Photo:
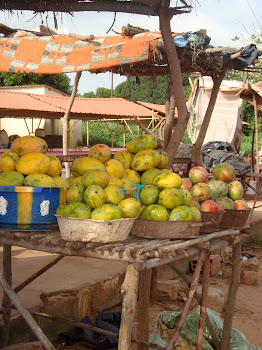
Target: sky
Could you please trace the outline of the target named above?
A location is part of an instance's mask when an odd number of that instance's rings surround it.
[[[262,0],[195,0],[191,14],[175,15],[171,21],[171,30],[176,33],[189,31],[193,32],[203,28],[207,30],[207,35],[211,37],[211,44],[214,46],[224,46],[239,47],[244,46],[252,42],[250,36],[253,32],[257,34],[261,33],[262,17]],[[72,15],[61,13],[58,25],[61,30],[82,35],[92,34],[98,36],[117,35],[111,31],[107,33],[113,23],[114,17],[114,13],[106,12],[83,12]],[[54,29],[53,17],[50,13],[48,17],[44,14],[41,19],[40,15],[35,16],[31,11],[15,12],[11,15],[6,11],[0,11],[0,23],[4,24],[12,28],[34,30],[42,23]],[[112,29],[117,32],[121,32],[121,27],[129,24],[154,31],[159,31],[159,22],[158,17],[151,16],[117,13],[115,21]],[[83,72],[78,87],[78,91],[81,95],[86,92],[95,92],[98,87],[111,88],[111,73],[106,73],[92,74],[88,72]],[[113,78],[113,89],[127,78],[114,73]],[[235,36],[239,36],[241,40],[237,42],[231,41]],[[75,74],[70,72],[69,76],[73,84]],[[171,0],[171,5],[175,6],[175,1]]]

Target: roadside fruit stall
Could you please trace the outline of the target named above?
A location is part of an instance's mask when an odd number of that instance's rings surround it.
[[[126,150],[119,151],[112,157],[110,148],[102,144],[94,145],[86,157],[76,158],[71,165],[71,176],[65,179],[60,176],[62,167],[58,158],[46,155],[47,146],[43,140],[33,136],[23,137],[14,141],[10,152],[5,153],[0,160],[2,172],[0,176],[1,220],[0,243],[4,244],[4,254],[5,278],[1,275],[0,282],[6,293],[3,303],[4,332],[8,332],[10,317],[10,309],[6,299],[9,298],[25,319],[45,349],[53,350],[54,347],[8,284],[11,271],[11,260],[10,250],[12,245],[52,253],[60,253],[59,260],[64,256],[78,256],[129,262],[122,288],[123,299],[121,323],[118,346],[120,350],[130,349],[131,342],[137,343],[139,349],[164,348],[148,342],[148,317],[150,297],[154,298],[157,269],[161,265],[173,263],[184,258],[199,256],[190,288],[190,295],[182,312],[180,320],[167,349],[172,349],[178,338],[180,328],[187,316],[202,270],[205,277],[202,282],[203,290],[207,290],[210,271],[210,252],[232,245],[233,249],[232,280],[225,321],[230,320],[233,314],[231,306],[235,295],[235,284],[238,280],[237,267],[241,257],[241,242],[246,239],[245,222],[251,212],[243,198],[243,188],[241,182],[235,179],[234,168],[225,164],[218,164],[210,174],[205,168],[199,166],[193,167],[189,172],[189,178],[183,178],[167,169],[168,159],[167,154],[160,149],[156,138],[151,135],[142,135],[129,142]],[[138,307],[138,331],[137,338],[132,338],[133,310]],[[205,312],[207,300],[203,297],[200,303],[200,316],[206,318]],[[36,319],[43,317],[56,320],[54,316],[35,312]],[[240,225],[238,213],[246,212],[245,220]],[[214,345],[218,342],[210,324],[209,325]],[[223,217],[229,214],[238,220],[226,220],[223,224]],[[60,319],[58,314],[58,321],[66,323],[75,322],[68,319]],[[44,271],[40,271],[27,280],[31,281]],[[205,325],[202,321],[199,325],[199,335]],[[198,336],[197,346],[201,345],[201,335]],[[224,338],[228,336],[226,327]]]

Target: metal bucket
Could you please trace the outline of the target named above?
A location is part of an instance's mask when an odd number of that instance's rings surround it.
[[[203,225],[200,229],[200,234],[207,234],[212,232],[216,232],[218,230],[219,226],[224,214],[224,212],[201,212],[201,217],[203,224]]]
[[[138,236],[154,238],[183,238],[191,236],[195,236],[199,234],[199,230],[202,225],[200,221],[160,221],[144,219],[137,219],[134,224],[130,232]]]
[[[59,215],[56,215],[62,239],[68,241],[95,242],[100,242],[121,241],[125,240],[128,236],[136,218],[130,218],[110,220],[96,220],[77,218],[63,216]]]
[[[222,228],[230,228],[241,229],[246,223],[249,217],[251,210],[252,209],[246,210],[237,210],[233,209],[233,210],[228,209],[226,210],[225,210],[224,214],[219,226]]]

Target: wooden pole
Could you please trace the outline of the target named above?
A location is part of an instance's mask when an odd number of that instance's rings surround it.
[[[189,312],[191,304],[193,300],[197,287],[200,276],[201,270],[203,265],[203,261],[204,261],[207,255],[207,250],[203,249],[200,254],[199,257],[193,276],[191,286],[189,292],[188,298],[186,302],[182,312],[179,320],[177,324],[171,339],[166,349],[167,350],[173,350],[175,346],[177,340],[180,334],[187,316]]]
[[[254,92],[253,95],[254,110],[255,116],[255,127],[256,145],[256,172],[259,173],[259,142],[258,125],[258,121],[257,104],[255,94]]]
[[[152,268],[151,285],[151,290],[150,299],[151,303],[156,303],[157,301],[157,286],[158,272],[158,268],[156,267],[154,268]]]
[[[121,292],[124,296],[122,306],[122,314],[119,338],[118,350],[131,350],[131,340],[132,328],[135,315],[137,301],[137,297],[139,276],[139,272],[135,268],[133,264],[129,264],[126,272],[125,279],[122,285]]]
[[[169,81],[168,90],[168,94],[166,102],[166,110],[165,123],[164,132],[163,147],[165,150],[170,140],[171,135],[173,130],[174,123],[175,105],[174,91],[173,86],[171,81]]]
[[[11,288],[5,279],[2,275],[1,271],[0,274],[0,283],[6,293],[12,302],[16,307],[19,311],[35,335],[39,340],[43,346],[45,350],[55,350],[55,348],[40,328],[32,316],[29,312],[21,302],[15,293]]]
[[[10,320],[11,314],[11,301],[7,294],[5,290],[3,292],[2,306],[3,314],[3,322],[1,338],[1,348],[7,346],[9,341]],[[12,246],[10,245],[4,244],[3,247],[3,275],[9,285],[12,285],[12,263],[11,259],[12,251]]]
[[[139,282],[138,305],[137,313],[138,317],[138,320],[137,337],[142,340],[148,342],[149,332],[149,307],[150,293],[151,281],[152,269],[148,270],[142,271],[139,274]],[[139,344],[137,346],[137,350],[148,350],[147,346],[146,346]]]
[[[235,304],[237,291],[238,287],[240,283],[240,273],[241,251],[241,243],[237,243],[233,246],[232,263],[232,273],[230,286],[227,301],[225,308],[225,313],[223,330],[220,350],[228,350],[231,336],[232,323]]]
[[[172,34],[170,22],[171,18],[168,13],[169,1],[162,1],[159,10],[159,16],[160,28],[162,35],[165,50],[167,58],[170,71],[171,79],[173,87],[173,94],[175,101],[178,113],[178,117],[175,129],[170,138],[170,140],[165,150],[167,152],[169,161],[168,166],[170,169],[177,152],[177,150],[184,135],[190,115],[187,109],[186,101],[184,93],[180,63],[177,53]]]
[[[208,330],[209,331],[211,336],[216,350],[219,350],[220,348],[220,343],[218,338],[217,337],[209,318],[207,313],[206,322]],[[180,276],[184,281],[189,288],[190,288],[191,282],[187,275],[181,271],[172,263],[168,263],[168,266]],[[196,292],[195,291],[195,296],[200,306],[201,302],[201,298],[200,295]]]
[[[192,149],[192,159],[195,165],[197,165],[202,166],[201,151],[201,150],[207,130],[211,119],[212,115],[216,102],[218,93],[219,93],[219,89],[225,75],[225,72],[221,72],[219,76],[212,77],[213,81],[213,86],[210,98],[205,114],[196,142],[193,144]]]
[[[64,257],[63,255],[59,255],[59,256],[55,258],[55,259],[45,266],[28,278],[23,282],[16,287],[14,288],[14,292],[17,293],[23,289],[26,286],[34,280],[52,267],[56,264]]]
[[[69,121],[69,117],[70,113],[76,94],[78,85],[82,72],[77,72],[75,78],[74,84],[70,99],[66,110],[64,116],[60,119],[62,120],[63,132],[63,155],[68,155],[68,143]],[[69,164],[65,163],[66,177],[70,177],[70,173]]]
[[[210,253],[209,251],[203,264],[203,274],[202,287],[201,304],[200,308],[199,325],[197,335],[196,346],[196,350],[202,350],[203,337],[205,324],[206,320],[207,310],[208,290],[210,273]]]

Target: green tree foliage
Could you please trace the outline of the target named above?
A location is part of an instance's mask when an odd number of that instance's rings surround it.
[[[70,78],[65,74],[38,74],[16,73],[0,73],[0,86],[14,86],[37,85],[46,85],[61,91],[69,95],[71,94],[72,90],[72,86],[70,82]]]
[[[92,91],[90,92],[84,93],[82,97],[87,98],[96,98],[96,94]]]

